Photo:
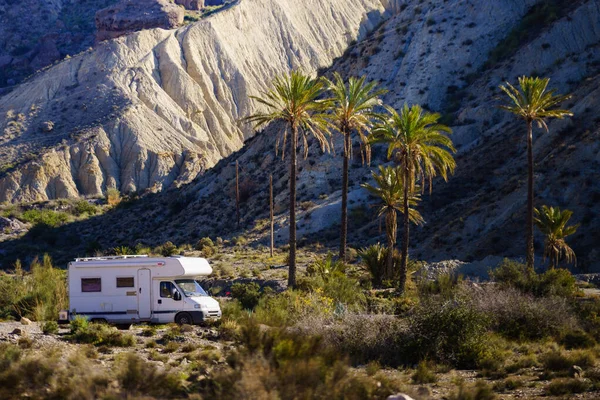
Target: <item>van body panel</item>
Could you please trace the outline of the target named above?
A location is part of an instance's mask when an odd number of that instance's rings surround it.
[[[152,310],[151,271],[145,268],[138,270],[138,313],[140,319],[147,319],[151,318],[152,314]]]

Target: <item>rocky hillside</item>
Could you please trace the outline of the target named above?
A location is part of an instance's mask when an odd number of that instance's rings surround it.
[[[551,85],[563,93],[573,93],[573,100],[563,106],[573,109],[575,118],[550,123],[550,134],[535,130],[537,204],[556,205],[574,210],[574,221],[582,225],[569,242],[577,253],[579,269],[600,271],[595,245],[600,241],[599,190],[596,183],[600,175],[600,119],[597,112],[600,106],[600,1],[501,1],[493,2],[475,1],[409,2],[394,9],[395,14],[363,40],[351,46],[324,74],[334,71],[355,75],[366,74],[390,90],[385,100],[392,105],[419,102],[431,110],[442,112],[445,122],[453,126],[453,139],[459,148],[457,173],[447,183],[435,181],[433,194],[424,196],[423,213],[428,224],[413,231],[411,256],[431,261],[441,259],[481,260],[488,256],[519,256],[523,254],[526,187],[524,124],[496,107],[502,103],[498,84],[525,74],[550,76]],[[54,254],[67,258],[118,245],[157,244],[170,240],[178,244],[193,243],[203,236],[242,237],[266,244],[267,191],[268,174],[274,173],[278,216],[277,233],[279,244],[286,241],[287,164],[274,156],[274,134],[268,129],[190,184],[124,205],[105,215],[42,234],[38,232],[1,246],[6,252],[37,253],[53,248]],[[341,157],[318,155],[316,145],[310,158],[301,162],[299,178],[300,219],[298,228],[302,244],[317,242],[337,246]],[[351,173],[351,202],[350,245],[359,247],[384,238],[370,206],[371,200],[358,184],[369,179],[369,169],[356,160]],[[233,221],[234,160],[241,161],[243,198],[241,227],[238,231]],[[384,161],[384,148],[375,148],[374,165]],[[541,255],[542,238],[537,238],[536,247]],[[248,136],[250,127],[237,126]]]
[[[3,166],[0,175],[0,201],[28,201],[77,196],[99,196],[110,186],[125,192],[153,191],[187,182],[241,146],[253,134],[249,127],[240,125],[238,119],[255,110],[247,95],[263,90],[273,77],[296,67],[309,72],[328,65],[345,50],[349,42],[359,39],[380,21],[388,0],[315,1],[311,6],[291,1],[261,0],[244,0],[237,5],[201,21],[177,30],[147,30],[102,43],[95,49],[64,61],[23,84],[18,89],[0,98],[0,115],[6,117],[1,124],[0,157]]]
[[[47,66],[62,59],[66,56],[80,53],[94,45],[96,28],[94,20],[96,11],[116,3],[119,0],[0,0],[0,94],[19,83],[26,77]]]

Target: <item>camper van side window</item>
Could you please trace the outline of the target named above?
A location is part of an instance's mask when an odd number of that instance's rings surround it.
[[[175,286],[172,282],[164,281],[160,283],[160,296],[164,298],[171,298],[175,297],[173,295],[176,290]]]
[[[101,292],[101,278],[82,278],[81,281],[81,291],[84,292]]]
[[[116,280],[116,287],[119,288],[134,287],[134,277],[117,277]]]

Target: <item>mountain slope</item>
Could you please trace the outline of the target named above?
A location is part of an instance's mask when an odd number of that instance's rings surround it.
[[[563,93],[573,93],[573,100],[564,105],[574,111],[575,118],[550,123],[550,134],[535,130],[536,184],[536,204],[556,205],[575,211],[573,222],[580,223],[579,233],[568,240],[578,255],[579,269],[600,271],[596,246],[600,239],[600,213],[597,205],[600,195],[597,182],[600,177],[600,33],[600,0],[565,2],[522,2],[505,0],[497,2],[449,1],[439,5],[410,2],[365,39],[354,45],[324,73],[339,71],[346,74],[368,74],[390,90],[385,101],[398,106],[405,102],[423,102],[432,110],[441,112],[454,129],[453,139],[459,146],[457,173],[446,183],[436,180],[432,195],[425,194],[422,208],[427,225],[413,229],[411,257],[432,261],[443,259],[481,260],[489,256],[523,256],[526,189],[524,124],[496,107],[502,103],[498,85],[506,80],[513,82],[521,74],[540,74],[551,78],[551,85]],[[287,236],[287,160],[275,159],[272,128],[247,141],[243,149],[227,158],[188,185],[121,206],[106,215],[51,231],[52,240],[31,234],[20,240],[0,245],[7,254],[34,254],[50,250],[62,260],[118,245],[157,244],[170,240],[178,244],[193,243],[204,236],[233,238],[239,234],[266,245],[267,233],[264,220],[268,215],[267,193],[268,175],[272,172],[275,182],[278,243],[284,244]],[[337,247],[341,178],[341,156],[320,155],[313,144],[310,158],[299,163],[299,235],[301,244],[318,242]],[[349,245],[356,247],[383,240],[383,235],[361,183],[369,179],[369,168],[355,161],[351,173]],[[243,197],[241,230],[232,222],[235,209],[233,193],[236,159],[241,163]],[[385,163],[385,148],[375,147],[373,164]],[[536,237],[536,252],[541,255],[542,237]],[[336,136],[336,149],[342,148]]]
[[[299,3],[289,0],[244,0],[238,5],[185,28],[169,31],[158,29],[140,32],[101,44],[95,49],[67,60],[41,74],[0,99],[0,115],[5,116],[0,143],[0,159],[3,163],[0,175],[0,201],[31,201],[51,198],[100,195],[110,186],[125,192],[149,190],[155,191],[189,181],[241,146],[252,133],[250,129],[239,125],[238,119],[254,110],[247,94],[259,92],[276,75],[296,67],[310,72],[330,64],[331,60],[342,53],[349,42],[363,35],[381,20],[385,1],[378,0],[316,1]]]

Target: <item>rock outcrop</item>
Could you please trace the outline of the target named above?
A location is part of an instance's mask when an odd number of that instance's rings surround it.
[[[175,4],[181,5],[188,10],[201,10],[204,6],[204,4],[205,0],[175,0]]]
[[[351,41],[362,37],[381,20],[387,3],[380,0],[313,1],[311,6],[291,0],[244,0],[238,5],[192,25],[176,30],[147,30],[102,43],[94,50],[67,60],[40,74],[11,93],[0,98],[0,115],[9,116],[0,127],[5,133],[0,139],[0,160],[11,167],[0,174],[0,201],[32,201],[60,197],[99,196],[110,186],[125,192],[157,190],[188,182],[224,157],[239,149],[253,133],[251,126],[240,122],[241,118],[255,111],[257,107],[248,97],[265,89],[275,76],[297,67],[309,73],[331,64],[334,58],[340,56]],[[52,131],[41,135],[40,125],[51,121]]]
[[[171,29],[175,28],[182,24],[184,16],[184,11],[168,0],[122,0],[121,2],[110,7],[101,10],[96,13],[95,19],[97,31],[96,37],[97,41],[116,38],[132,32],[154,28]]]

